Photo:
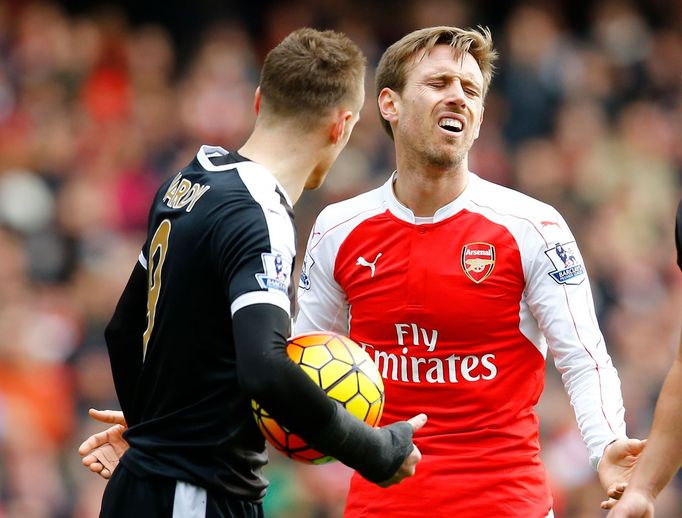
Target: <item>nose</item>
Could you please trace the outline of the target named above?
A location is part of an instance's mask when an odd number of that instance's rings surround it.
[[[454,80],[450,85],[447,91],[447,96],[446,103],[453,105],[460,106],[465,106],[466,100],[466,96],[462,84],[459,80]]]

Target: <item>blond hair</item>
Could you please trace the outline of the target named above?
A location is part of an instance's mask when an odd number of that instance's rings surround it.
[[[462,53],[469,53],[476,61],[483,75],[483,99],[487,93],[495,68],[494,64],[499,54],[493,47],[492,37],[489,28],[480,26],[476,29],[464,29],[448,26],[436,26],[413,31],[390,46],[383,54],[377,67],[376,76],[376,89],[377,97],[384,88],[389,88],[399,93],[404,89],[409,68],[418,58],[425,55],[438,44],[448,45]],[[382,118],[382,124],[392,138],[392,131],[389,122]]]
[[[326,111],[341,104],[359,101],[364,82],[366,59],[359,47],[344,34],[330,30],[320,31],[309,28],[302,28],[293,32],[267,54],[261,73],[260,84],[262,98],[261,109],[263,114],[294,118],[303,125],[310,126],[317,122]]]

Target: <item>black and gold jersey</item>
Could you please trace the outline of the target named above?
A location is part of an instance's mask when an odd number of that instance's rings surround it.
[[[112,372],[129,426],[125,436],[131,446],[121,462],[138,475],[161,475],[254,500],[262,498],[267,484],[260,471],[267,459],[263,438],[251,413],[250,400],[239,387],[232,317],[238,310],[254,304],[274,304],[291,316],[292,287],[290,279],[295,256],[295,231],[291,199],[266,168],[219,147],[203,146],[190,164],[164,183],[155,196],[150,213],[147,240],[139,256],[139,264],[146,269],[146,327],[142,335],[142,367],[127,366],[112,355]]]

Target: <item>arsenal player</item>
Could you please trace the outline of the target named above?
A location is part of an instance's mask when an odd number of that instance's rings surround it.
[[[396,488],[381,489],[354,475],[345,511],[348,517],[407,517],[428,516],[545,518],[552,515],[552,499],[540,457],[538,419],[533,409],[543,391],[545,359],[549,351],[562,375],[593,465],[598,470],[604,487],[613,495],[615,482],[626,479],[643,442],[626,437],[620,383],[596,321],[588,277],[576,241],[563,218],[554,208],[522,194],[484,180],[468,169],[467,153],[479,134],[496,55],[488,29],[464,30],[453,27],[433,27],[412,32],[386,50],[376,72],[378,106],[386,130],[395,143],[397,169],[382,187],[326,208],[318,217],[308,242],[299,289],[296,333],[323,330],[346,334],[365,347],[379,367],[387,390],[383,423],[404,420],[423,410],[430,419],[414,438],[423,456],[416,475]]]

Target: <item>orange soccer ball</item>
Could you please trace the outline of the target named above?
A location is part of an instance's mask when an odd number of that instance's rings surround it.
[[[324,390],[329,397],[341,403],[351,413],[371,426],[377,426],[382,415],[384,403],[384,388],[382,379],[372,359],[361,347],[347,337],[331,333],[311,333],[290,338],[287,345],[287,352],[290,358],[300,366],[308,376]],[[277,423],[256,401],[252,401],[252,408],[260,430],[272,446],[292,459],[305,463],[321,464],[336,460],[314,450],[299,437]]]

